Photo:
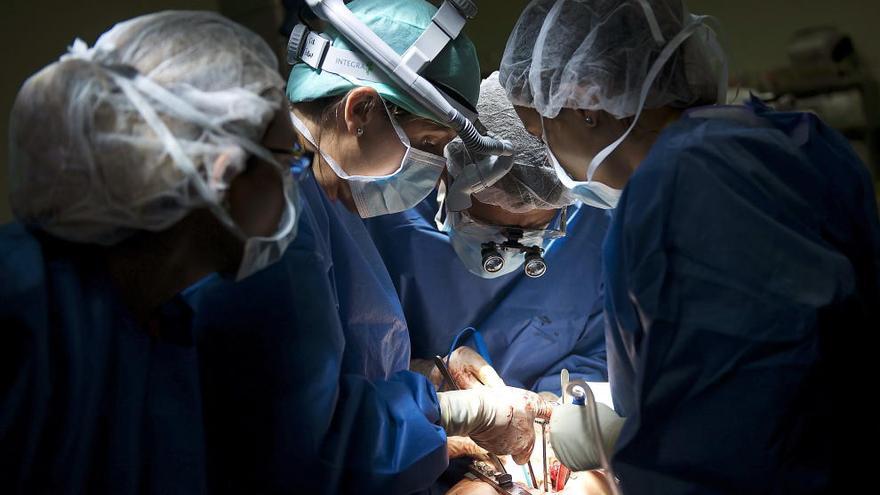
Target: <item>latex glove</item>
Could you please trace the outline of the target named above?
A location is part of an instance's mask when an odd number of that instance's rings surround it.
[[[596,469],[601,467],[598,437],[590,426],[592,424],[587,415],[592,413],[590,407],[566,404],[555,407],[550,424],[550,438],[553,449],[558,459],[567,467],[575,471],[584,471]],[[606,456],[610,457],[624,423],[625,419],[620,417],[610,408],[604,404],[596,403],[599,420],[599,427],[602,434],[603,445],[601,446]]]
[[[429,379],[436,389],[439,382],[435,383],[434,381],[433,372],[437,369],[432,360],[422,359],[411,359],[409,367],[409,370],[422,375]]]
[[[449,459],[455,459],[464,457],[468,457],[480,460],[488,460],[488,452],[484,449],[476,444],[473,440],[467,437],[453,436],[447,437],[447,450]]]
[[[457,387],[452,387],[446,383],[442,390],[468,389],[480,386],[503,387],[504,382],[493,368],[484,360],[482,356],[470,347],[463,346],[454,350],[448,357],[448,367]],[[421,359],[413,359],[410,364],[410,370],[424,375],[434,384],[435,389],[439,390],[443,381],[443,377],[438,368],[434,365],[433,361]],[[446,357],[443,362],[447,362]]]
[[[458,389],[469,389],[481,386],[498,387],[504,387],[505,383],[497,373],[478,352],[468,346],[460,346],[449,355],[447,364],[450,373]],[[439,370],[435,367],[431,374],[442,379]],[[447,362],[446,357],[443,362]]]
[[[529,458],[535,442],[534,421],[536,417],[548,418],[550,414],[550,405],[531,391],[506,387],[482,387],[473,389],[438,393],[441,415],[441,425],[450,436],[469,436],[480,446],[493,453],[501,455],[511,454],[516,464],[524,464]]]

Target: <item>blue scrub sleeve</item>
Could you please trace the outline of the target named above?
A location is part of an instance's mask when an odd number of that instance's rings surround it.
[[[739,132],[740,145],[723,147],[723,142],[698,145],[701,130],[711,133],[710,129],[695,129],[679,150],[674,143],[652,156],[624,193],[606,247],[606,258],[610,256],[609,283],[615,287],[617,312],[634,314],[636,319],[620,320],[642,326],[628,350],[635,350],[632,410],[615,450],[614,465],[628,493],[810,493],[826,484],[832,446],[819,418],[831,418],[831,402],[821,399],[822,392],[831,389],[829,363],[831,329],[845,329],[855,277],[850,261],[822,239],[814,206],[791,195],[791,185],[799,182],[821,185],[795,149],[774,143],[774,134],[763,128]]]
[[[340,393],[333,422],[327,434],[321,454],[321,472],[328,476],[324,487],[325,493],[351,493],[406,494],[426,490],[447,467],[446,434],[438,424],[440,412],[434,388],[423,376],[402,370],[386,381],[371,382],[358,375],[345,375],[340,382]]]
[[[427,489],[446,467],[445,433],[437,424],[440,409],[429,381],[417,375],[401,372],[384,381],[341,373],[345,340],[324,258],[311,247],[309,225],[304,223],[297,239],[280,262],[236,284],[217,280],[191,296],[195,301],[205,402],[210,490],[214,493],[408,493]]]

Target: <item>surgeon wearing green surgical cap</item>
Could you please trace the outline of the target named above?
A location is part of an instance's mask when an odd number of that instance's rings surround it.
[[[391,83],[359,79],[350,75],[333,73],[325,67],[319,71],[302,62],[293,66],[286,93],[293,105],[294,122],[302,137],[301,145],[316,152],[314,174],[329,199],[341,201],[348,209],[364,218],[403,211],[416,205],[433,190],[444,168],[443,149],[456,135],[452,129],[437,122],[435,117],[405,92]],[[423,0],[357,0],[348,4],[351,12],[399,54],[403,54],[430,24],[436,8]],[[463,34],[448,44],[420,74],[462,107],[474,110],[479,93],[479,66],[474,46]],[[332,41],[333,47],[357,52],[352,45],[332,27],[322,33]]]
[[[427,490],[448,467],[448,436],[468,437],[485,449],[521,460],[529,456],[534,444],[533,419],[548,410],[536,394],[500,384],[490,391],[485,387],[437,393],[428,378],[410,371],[410,337],[394,284],[361,218],[409,209],[433,190],[446,166],[441,151],[456,133],[436,122],[397,87],[370,81],[362,81],[300,64],[293,67],[287,91],[301,145],[314,151],[313,172],[299,179],[303,211],[298,236],[279,263],[253,279],[201,292],[201,306],[211,308],[201,319],[200,334],[228,336],[232,353],[216,349],[208,358],[228,366],[215,368],[210,383],[222,383],[222,395],[240,399],[210,405],[224,410],[224,422],[212,424],[212,442],[236,448],[215,449],[215,463],[226,467],[221,485],[226,493],[415,493]],[[356,0],[348,4],[350,11],[400,54],[412,45],[430,23],[436,8],[423,0]],[[475,49],[468,39],[459,35],[421,73],[462,106],[474,108],[481,83]],[[334,30],[324,32],[338,49],[353,49]]]

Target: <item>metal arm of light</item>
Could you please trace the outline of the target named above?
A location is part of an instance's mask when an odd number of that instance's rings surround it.
[[[377,65],[391,80],[444,123],[448,125],[457,132],[468,149],[476,153],[487,155],[512,155],[513,147],[509,142],[481,135],[472,122],[454,108],[433,85],[410,68],[395,51],[391,48],[368,27],[350,12],[342,0],[307,0],[307,4],[318,17],[329,23],[360,51]]]

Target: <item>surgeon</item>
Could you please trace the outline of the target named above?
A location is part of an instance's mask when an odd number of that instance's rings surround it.
[[[536,0],[524,11],[506,47],[500,79],[528,128],[544,139],[561,180],[586,203],[616,209],[604,248],[608,364],[616,412],[627,419],[609,453],[624,493],[833,493],[832,458],[848,457],[840,442],[832,442],[834,396],[820,397],[833,387],[836,367],[830,341],[847,342],[843,333],[880,328],[880,227],[869,174],[843,137],[811,114],[773,112],[756,99],[744,106],[710,105],[724,100],[723,55],[705,17],[690,15],[680,0],[613,1]],[[552,439],[557,452],[571,435],[557,430]],[[581,446],[595,445],[595,438],[577,437]]]
[[[426,490],[447,467],[447,435],[468,436],[485,449],[523,461],[533,449],[535,416],[547,414],[547,406],[532,392],[511,387],[479,388],[437,394],[427,378],[408,371],[410,352],[407,324],[391,280],[361,218],[399,212],[415,205],[431,192],[445,167],[443,148],[456,134],[392,84],[358,78],[369,75],[342,71],[350,65],[316,68],[301,61],[293,67],[287,89],[299,146],[316,155],[310,173],[299,183],[306,208],[299,235],[278,265],[236,285],[215,279],[196,288],[197,326],[205,341],[203,363],[206,384],[212,491],[228,492],[411,493]],[[400,53],[412,45],[429,25],[436,8],[423,1],[356,0],[347,5],[351,12]],[[473,44],[461,35],[421,72],[464,106],[475,104],[479,88],[479,70]],[[338,50],[352,50],[347,41],[332,28],[322,33]]]
[[[560,394],[560,370],[568,369],[572,377],[592,381],[607,381],[601,294],[600,247],[609,221],[607,211],[576,204],[550,167],[543,144],[524,129],[498,81],[497,71],[481,83],[477,112],[486,132],[513,142],[517,152],[511,157],[476,157],[457,139],[446,147],[447,167],[439,206],[434,193],[407,212],[371,218],[366,223],[388,269],[404,309],[413,345],[411,369],[429,377],[437,388],[448,387],[431,358],[449,354],[450,362],[459,365],[453,373],[460,387],[509,385]],[[540,252],[538,268],[529,268],[524,251],[498,248],[504,266],[489,272],[484,265],[483,249],[487,243],[503,244],[514,231],[524,247]],[[451,458],[470,457],[486,453],[466,439],[451,437],[447,445]],[[460,480],[469,458],[450,466],[434,492]],[[584,290],[560,295],[557,286],[580,283]],[[584,311],[579,302],[591,294],[595,303],[591,311]]]
[[[257,35],[215,13],[163,12],[118,23],[90,48],[78,39],[64,56],[29,78],[18,93],[10,118],[10,201],[17,221],[0,228],[0,318],[4,335],[0,403],[0,493],[206,493],[206,457],[198,358],[192,326],[192,311],[180,291],[213,271],[241,281],[276,260],[296,233],[296,188],[284,166],[294,136],[273,52]]]
[[[384,79],[372,81],[364,74],[345,72],[349,65],[315,68],[300,60],[291,70],[287,93],[293,108],[292,117],[303,147],[315,153],[314,180],[304,185],[304,194],[308,202],[314,205],[334,265],[334,275],[339,292],[339,311],[346,330],[346,368],[372,378],[385,378],[409,365],[409,337],[405,320],[385,266],[365,228],[362,219],[400,212],[415,206],[434,190],[445,167],[444,148],[456,135],[455,131],[436,122],[435,117],[401,89]],[[403,1],[356,0],[347,5],[351,11],[393,49],[401,53],[411,46],[429,25],[436,8],[423,0]],[[465,35],[459,35],[420,73],[460,106],[473,108],[479,95],[479,65],[473,45]],[[348,41],[330,27],[322,35],[331,39],[335,49],[353,50]]]
[[[448,170],[444,184],[444,201],[440,206],[433,195],[408,212],[369,219],[367,224],[393,280],[405,312],[413,345],[413,367],[440,378],[430,358],[447,354],[455,341],[480,351],[506,384],[533,390],[560,393],[560,370],[567,369],[573,378],[607,382],[602,311],[600,249],[609,220],[607,210],[584,206],[567,192],[550,165],[542,142],[526,131],[500,85],[497,71],[482,82],[477,107],[480,121],[491,134],[510,140],[517,150],[513,157],[475,157],[457,140],[447,146]],[[540,262],[532,268],[526,261],[526,251],[498,248],[504,264],[495,271],[486,270],[484,252],[489,243],[503,244],[510,234],[521,235],[519,243],[528,248],[538,248]],[[577,283],[579,291],[557,290]],[[584,309],[583,300],[593,300],[592,308]],[[463,347],[456,355],[471,351]]]

